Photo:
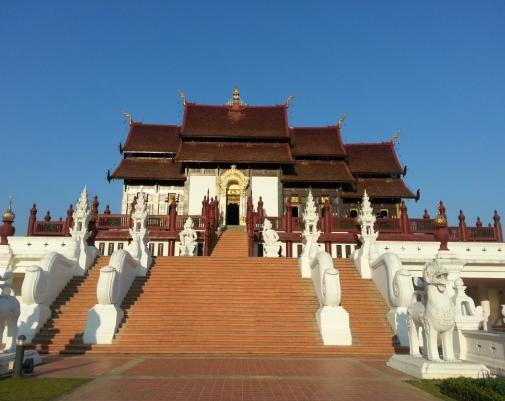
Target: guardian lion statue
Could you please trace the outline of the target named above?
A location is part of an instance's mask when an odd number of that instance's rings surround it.
[[[423,356],[430,361],[441,361],[438,349],[438,333],[441,337],[443,353],[443,360],[450,362],[456,361],[453,344],[453,333],[455,325],[455,306],[452,298],[447,291],[448,275],[448,271],[438,260],[434,260],[426,264],[423,271],[423,275],[426,285],[423,291],[417,291],[417,295],[420,295],[420,301],[415,300],[408,309],[408,317],[410,352],[410,356],[420,357],[419,346],[419,328],[422,328],[424,345],[423,350]]]

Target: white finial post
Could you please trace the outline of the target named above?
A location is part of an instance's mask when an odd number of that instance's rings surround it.
[[[376,241],[379,233],[375,231],[374,226],[376,219],[367,193],[365,188],[362,200],[362,204],[358,213],[357,222],[360,226],[360,233],[358,236],[359,240],[362,244],[361,248],[356,251],[353,256],[356,265],[360,273],[362,278],[371,278],[371,272],[370,263],[379,256],[376,247]]]
[[[147,229],[147,219],[148,215],[147,210],[147,204],[145,201],[145,194],[142,190],[139,194],[134,213],[131,214],[133,228],[129,230],[130,236],[132,237],[132,241],[126,249],[131,255],[135,259],[139,262],[139,266],[137,276],[145,276],[150,265],[152,258],[147,246],[149,239]]]
[[[317,241],[321,233],[317,228],[317,224],[319,217],[311,190],[309,188],[307,199],[302,217],[304,224],[304,230],[302,233],[302,237],[303,249],[302,254],[299,260],[299,265],[302,277],[305,278],[310,278],[311,274],[310,257],[311,253],[316,253],[320,250],[317,244]]]

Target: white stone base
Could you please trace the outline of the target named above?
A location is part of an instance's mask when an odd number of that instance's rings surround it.
[[[279,256],[279,251],[281,247],[280,243],[277,243],[273,245],[267,245],[263,244],[263,251],[264,257],[270,257],[270,258],[274,257],[278,258]]]
[[[42,304],[31,304],[29,305],[21,303],[21,311],[20,316],[18,319],[18,331],[17,335],[25,335],[27,344],[28,342],[29,344],[40,329],[47,321],[51,317],[51,312],[50,308],[46,305]]]
[[[329,306],[323,306],[316,313],[316,319],[324,345],[352,345],[352,338],[349,321],[349,314],[343,307],[339,306],[335,307]]]
[[[106,305],[96,304],[93,308],[88,311],[88,315],[87,322],[83,337],[83,342],[86,344],[111,344],[115,334],[124,316],[124,311],[119,306],[112,304]]]
[[[0,353],[0,375],[4,375],[8,373],[13,370],[13,366],[15,358],[15,352],[7,352],[5,353]],[[42,364],[42,359],[37,351],[33,350],[25,350],[23,362],[24,362],[28,359],[33,359],[35,366]]]
[[[449,362],[433,362],[420,357],[415,357],[408,355],[393,355],[386,364],[390,367],[420,379],[440,379],[460,377],[477,378],[489,377],[490,371],[485,365],[463,361]]]

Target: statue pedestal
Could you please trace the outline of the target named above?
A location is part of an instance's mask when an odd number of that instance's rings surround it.
[[[430,361],[424,358],[407,355],[393,355],[386,364],[388,366],[412,376],[421,379],[440,379],[460,377],[477,378],[489,377],[490,371],[484,364],[473,363],[464,361],[448,362],[443,361],[439,362]]]
[[[190,243],[192,244],[184,245],[180,244],[179,255],[180,256],[194,256],[194,254],[196,247],[197,244],[195,243]]]
[[[281,246],[280,243],[276,243],[278,244],[268,245],[263,244],[264,257],[279,257],[279,251]]]
[[[352,345],[352,338],[349,321],[349,314],[342,306],[322,306],[316,313],[316,319],[324,345]]]
[[[15,352],[8,352],[0,353],[0,375],[4,375],[7,374],[13,370],[13,368],[15,357]],[[42,364],[42,359],[39,354],[36,350],[26,350],[25,349],[23,363],[28,359],[33,359],[34,366]]]

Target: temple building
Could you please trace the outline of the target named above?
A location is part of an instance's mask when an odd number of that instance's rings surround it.
[[[247,197],[251,195],[255,204],[262,198],[265,216],[274,217],[283,215],[286,201],[291,200],[293,218],[301,212],[299,205],[304,205],[309,187],[321,208],[328,199],[334,215],[356,217],[359,203],[366,188],[374,206],[374,212],[381,217],[399,217],[401,200],[419,198],[405,184],[402,178],[406,172],[397,157],[394,142],[343,144],[341,132],[343,117],[335,126],[313,127],[291,127],[288,120],[289,101],[284,104],[265,106],[249,106],[241,100],[239,90],[235,87],[231,101],[223,105],[206,105],[189,102],[183,97],[183,119],[181,125],[148,124],[134,121],[129,115],[129,130],[126,140],[120,147],[123,158],[115,170],[107,175],[109,179],[124,180],[124,188],[121,213],[128,213],[136,196],[142,191],[148,195],[148,210],[150,214],[161,215],[168,213],[168,205],[174,199],[178,200],[178,214],[195,215],[201,214],[203,197],[218,198],[220,223],[224,225],[245,225]]]

